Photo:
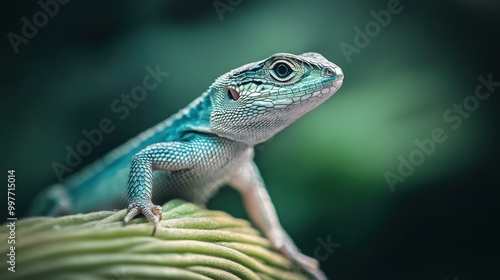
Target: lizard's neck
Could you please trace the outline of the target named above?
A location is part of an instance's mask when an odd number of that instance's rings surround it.
[[[167,132],[164,137],[176,139],[182,134],[189,131],[194,131],[206,133],[211,133],[210,126],[210,120],[211,102],[207,92],[204,92],[201,96],[192,101],[192,102],[172,116],[156,125],[153,130],[160,132]]]

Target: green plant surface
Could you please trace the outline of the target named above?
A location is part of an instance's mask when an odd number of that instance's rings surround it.
[[[152,225],[143,217],[134,220],[124,227],[121,222],[126,211],[107,211],[59,217],[38,217],[23,219],[16,222],[16,239],[15,247],[16,259],[15,272],[9,272],[9,263],[1,262],[0,279],[113,279],[117,280],[134,279],[277,279],[298,280],[307,278],[296,270],[288,260],[272,249],[269,242],[248,221],[235,218],[224,212],[204,209],[196,205],[179,200],[173,200],[163,205],[163,218],[155,236],[151,236]],[[0,247],[0,253],[5,256],[12,246],[3,241]],[[3,224],[0,234],[6,237],[9,233],[9,228]]]

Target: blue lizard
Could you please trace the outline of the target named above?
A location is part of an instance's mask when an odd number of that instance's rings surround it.
[[[175,197],[201,204],[205,203],[221,185],[229,184],[241,193],[249,216],[271,242],[274,247],[316,279],[326,279],[316,260],[302,254],[280,224],[275,210],[253,158],[254,146],[267,140],[333,95],[342,86],[343,74],[340,68],[317,53],[306,53],[299,55],[277,53],[266,59],[239,67],[219,77],[202,95],[176,114],[135,137],[78,173],[71,176],[62,183],[51,186],[36,198],[31,211],[31,215],[60,215],[126,207],[128,202],[128,210],[124,220],[125,224],[141,212],[153,225],[153,235],[162,217],[161,207],[152,202],[153,197],[157,203],[162,203],[171,198]]]

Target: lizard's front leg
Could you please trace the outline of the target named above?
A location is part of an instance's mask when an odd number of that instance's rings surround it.
[[[292,240],[282,227],[278,219],[276,211],[270,198],[257,167],[254,162],[250,160],[241,166],[232,176],[229,183],[235,188],[239,190],[242,195],[247,212],[254,223],[262,230],[265,235],[271,242],[274,248],[278,250],[302,269],[313,277],[318,280],[325,280],[327,279],[323,272],[318,268],[319,264],[316,260],[305,255],[300,252]]]
[[[127,213],[124,218],[124,224],[128,223],[132,218],[141,213],[150,221],[152,222],[154,227],[151,235],[154,235],[159,222],[162,218],[162,207],[151,202],[153,183],[153,170],[178,170],[188,168],[194,164],[192,144],[188,142],[165,142],[151,145],[143,149],[133,157],[131,165],[128,183],[128,196],[129,204]]]

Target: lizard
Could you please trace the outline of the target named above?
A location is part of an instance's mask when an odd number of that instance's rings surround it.
[[[55,216],[96,211],[128,208],[122,223],[127,223],[140,213],[153,224],[153,236],[162,217],[162,208],[151,201],[164,202],[170,198],[180,198],[202,205],[223,185],[230,185],[241,193],[246,210],[250,218],[270,241],[272,246],[314,279],[327,279],[316,260],[301,253],[280,223],[275,209],[253,158],[255,145],[264,142],[331,97],[342,85],[344,76],[341,69],[318,53],[308,52],[300,55],[277,53],[263,60],[244,65],[221,76],[199,97],[182,110],[123,144],[89,166],[41,192],[35,199],[30,212],[31,216]]]

